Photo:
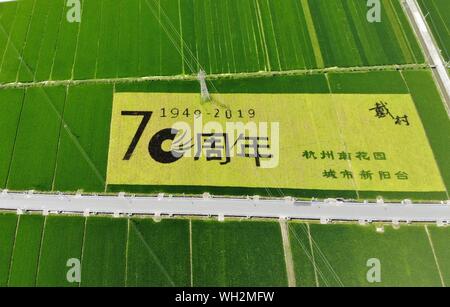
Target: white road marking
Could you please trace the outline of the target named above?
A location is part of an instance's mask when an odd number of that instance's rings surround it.
[[[443,287],[446,287],[445,284],[444,280],[437,257],[432,240],[432,239],[427,226],[425,224],[425,229],[429,242],[434,258],[437,269],[440,277],[441,283]]]

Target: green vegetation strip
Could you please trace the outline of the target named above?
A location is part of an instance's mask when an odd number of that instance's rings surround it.
[[[210,221],[192,221],[192,232],[193,282],[194,286],[243,286],[247,285],[260,286],[287,286],[287,277],[280,226],[275,222],[250,222],[246,221],[221,223]]]
[[[433,33],[435,39],[441,49],[442,56],[443,56],[445,61],[450,61],[450,2],[446,0],[417,0],[420,6],[423,13],[426,17],[427,22]]]
[[[12,255],[15,239],[17,224],[17,216],[12,214],[8,214],[0,213],[0,251],[0,286],[3,287],[7,285],[9,276],[10,264],[12,259]]]
[[[336,0],[286,0],[282,2],[274,0],[225,0],[221,1],[207,0],[160,1],[150,0],[119,0],[112,4],[101,0],[85,1],[81,7],[82,22],[70,22],[66,20],[67,9],[65,0],[24,0],[17,3],[1,3],[2,13],[0,17],[0,83],[84,79],[150,76],[167,76],[193,74],[204,68],[208,74],[311,69],[336,66],[340,67],[424,63],[424,58],[400,5],[397,1],[383,0],[382,10],[383,22],[370,24],[366,19],[367,7],[365,2]]]
[[[37,215],[25,215],[19,217],[18,228],[15,241],[8,283],[9,286],[26,286],[28,287],[35,286],[41,245],[41,240],[45,217]]]

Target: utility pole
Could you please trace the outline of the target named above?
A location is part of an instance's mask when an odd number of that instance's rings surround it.
[[[200,83],[201,91],[201,96],[203,101],[211,101],[211,98],[207,87],[206,80],[206,74],[204,70],[200,70],[200,71],[198,74],[198,79]]]

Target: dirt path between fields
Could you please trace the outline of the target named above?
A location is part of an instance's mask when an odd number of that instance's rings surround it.
[[[284,254],[285,258],[287,276],[288,280],[288,286],[291,287],[296,287],[296,281],[292,252],[289,237],[289,233],[287,221],[285,219],[281,219],[280,221],[280,225],[282,237]]]

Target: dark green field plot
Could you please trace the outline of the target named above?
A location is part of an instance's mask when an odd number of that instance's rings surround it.
[[[28,0],[26,1],[19,1],[13,4],[6,4],[6,9],[0,20],[0,36],[2,36],[1,40],[7,43],[0,44],[0,83],[9,82],[13,82],[18,80],[21,63],[20,59],[24,52],[35,7],[35,0]],[[40,33],[36,35],[41,35]]]
[[[63,116],[64,120],[60,134],[57,158],[57,166],[55,172],[55,178],[54,189],[62,191],[74,191],[81,189],[88,191],[102,192],[105,188],[106,168],[108,150],[113,88],[111,85],[85,85],[81,86],[73,86],[68,89],[67,101]]]
[[[337,66],[344,67],[392,64],[423,63],[424,58],[398,1],[382,0],[382,23],[369,23],[366,16],[369,9],[365,1],[345,0],[227,0],[167,0],[98,0],[82,1],[81,10],[82,22],[69,22],[66,16],[70,7],[65,7],[65,0],[24,0],[17,3],[0,4],[2,11],[0,18],[0,82],[83,79],[194,74],[202,67],[209,73],[273,71],[319,68]]]
[[[417,0],[421,8],[423,13],[426,17],[427,22],[433,33],[435,39],[441,49],[441,53],[446,61],[450,61],[450,2],[446,0]]]
[[[9,172],[10,164],[16,136],[18,124],[22,109],[24,90],[15,90],[0,90],[0,138],[2,145],[0,148],[0,187],[5,188],[6,183]]]
[[[429,226],[428,229],[436,259],[439,264],[439,270],[443,280],[444,284],[448,287],[450,287],[450,228],[438,228],[433,226]]]
[[[37,281],[37,286],[78,286],[78,283],[69,283],[67,279],[67,274],[70,267],[66,266],[71,258],[81,260],[82,250],[84,237],[85,219],[80,217],[52,217],[47,218],[44,229],[43,236]]]
[[[0,234],[1,232],[0,241],[0,286],[5,286],[8,284],[9,272],[12,254],[15,238],[17,222],[17,216],[13,214],[5,214],[1,213],[0,216]]]
[[[375,225],[337,224],[325,225],[288,222],[288,244],[283,245],[279,221],[232,221],[220,222],[213,220],[185,219],[163,219],[157,222],[150,218],[129,218],[22,215],[0,213],[0,286],[129,286],[283,286],[287,286],[289,274],[299,287],[360,286],[450,286],[450,255],[449,240],[450,229],[427,225],[402,225],[397,230],[389,226],[384,226],[384,233],[377,232]],[[371,283],[367,277],[374,277],[370,270],[375,266],[379,265],[379,282]],[[286,265],[286,257],[292,253],[293,267]],[[79,275],[73,275],[74,269],[79,269]],[[79,276],[80,282],[73,280],[73,276]]]
[[[193,286],[243,286],[247,285],[260,286],[287,286],[287,280],[280,226],[275,222],[227,222],[223,223],[208,221],[192,221],[192,232]]]
[[[10,286],[35,286],[41,245],[42,232],[45,218],[43,216],[35,215],[26,215],[22,216],[19,216],[18,225],[12,258],[8,284]]]
[[[411,30],[407,20],[398,1],[381,0],[381,22],[369,23],[367,19],[367,1],[339,0],[310,0],[309,2],[322,52],[324,58],[325,66],[365,66],[379,64],[423,63],[424,59],[421,51]]]
[[[189,220],[164,220],[158,223],[151,220],[146,220],[134,219],[129,221],[129,233],[127,253],[127,275],[126,282],[127,286],[189,286],[191,283],[189,229]]]
[[[430,243],[431,237],[442,247],[440,264],[448,265],[448,259],[442,259],[444,255],[448,254],[448,246],[444,247],[446,240],[442,237],[434,236],[429,237],[424,226],[403,226],[397,230],[390,227],[385,227],[384,233],[377,233],[374,226],[342,225],[324,225],[311,224],[308,228],[305,224],[291,223],[291,241],[296,269],[297,279],[301,281],[300,285],[339,286],[442,286],[439,270]],[[375,260],[380,262],[380,283],[372,283],[368,281],[367,275]],[[311,265],[314,269],[311,274]],[[444,230],[439,229],[443,234]]]
[[[127,239],[127,220],[123,219],[93,218],[88,218],[87,220],[84,246],[83,251],[82,275],[81,286],[125,286],[126,249]]]

